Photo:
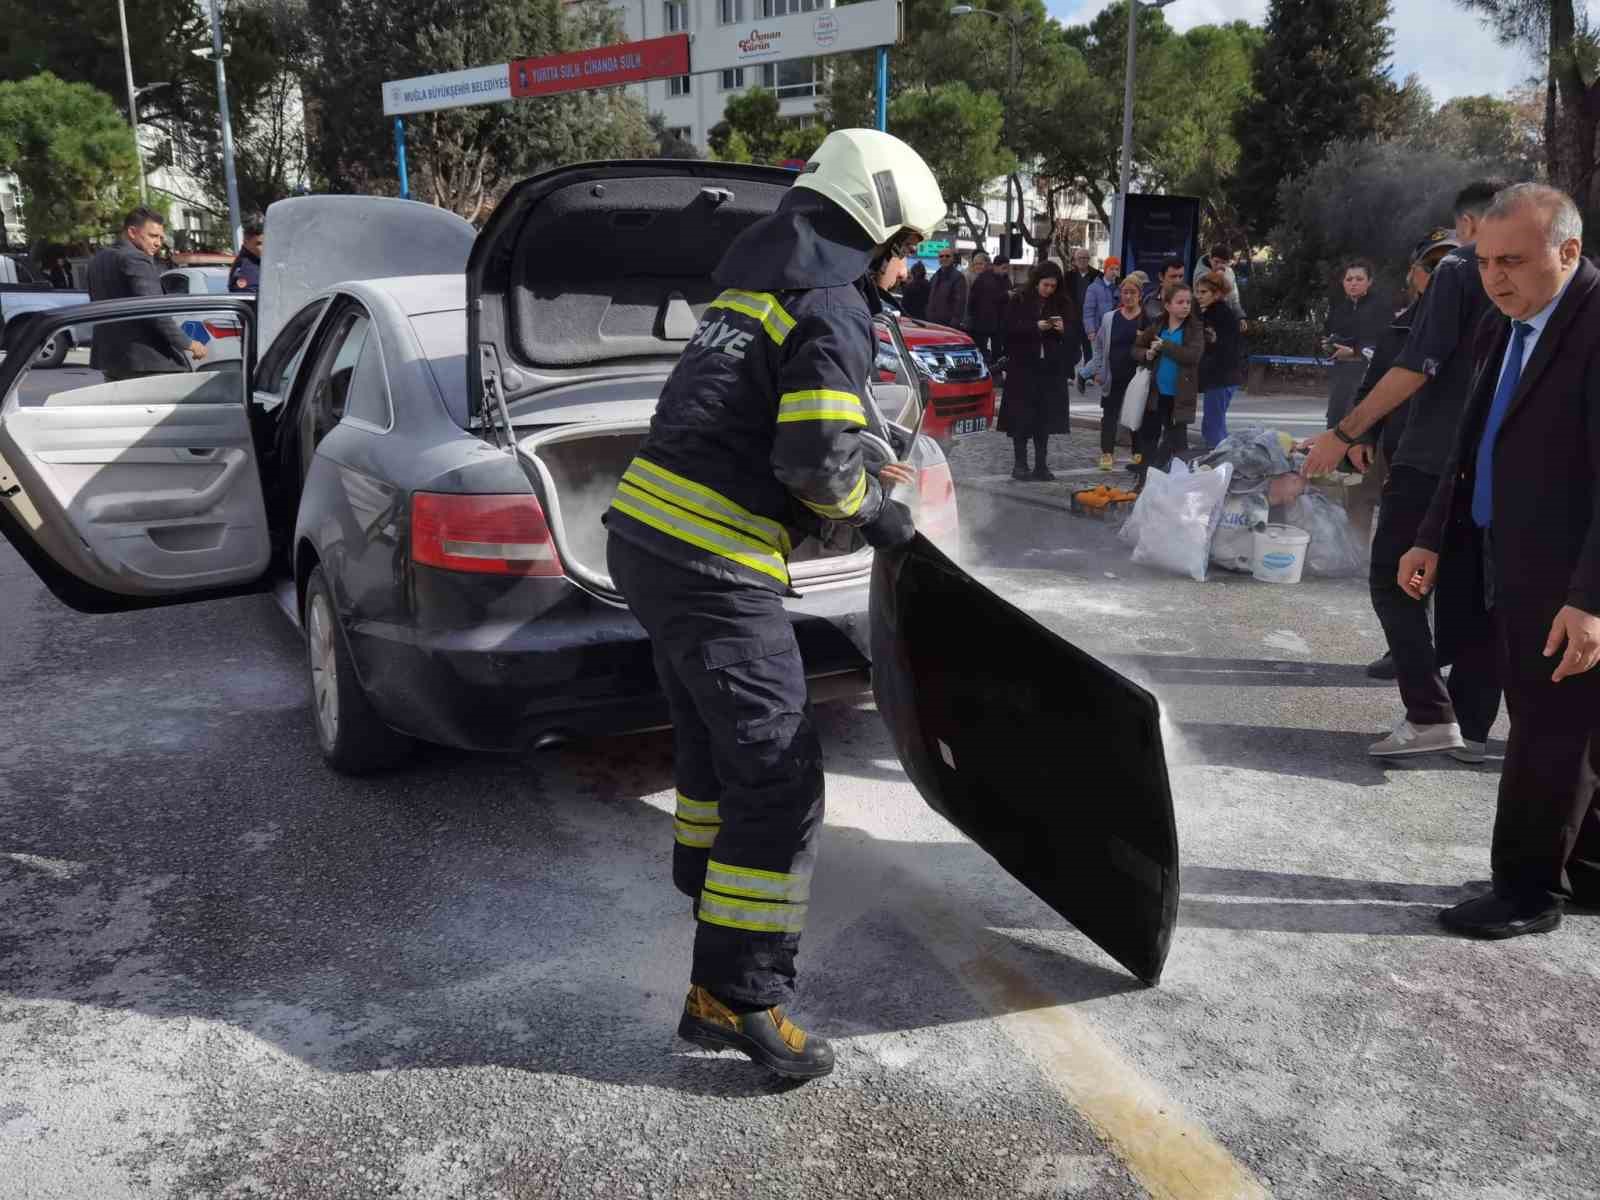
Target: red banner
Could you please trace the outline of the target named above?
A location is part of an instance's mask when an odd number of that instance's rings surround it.
[[[513,61],[510,65],[512,97],[527,97],[607,87],[653,79],[689,74],[689,34],[680,34],[551,56]]]

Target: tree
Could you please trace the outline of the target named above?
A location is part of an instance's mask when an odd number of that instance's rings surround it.
[[[715,157],[726,160],[727,140],[735,130],[741,135],[745,149],[751,157],[748,161],[767,163],[779,161],[782,156],[785,127],[780,117],[780,104],[775,92],[765,88],[753,88],[728,97],[724,110],[724,119],[708,131],[708,144]]]
[[[894,99],[889,106],[889,131],[917,149],[932,170],[947,201],[979,197],[988,181],[1015,168],[1015,158],[1001,146],[1002,109],[999,99],[991,93],[976,93],[964,83],[945,83],[929,90],[908,92]]]
[[[308,0],[314,62],[307,80],[308,104],[316,114],[312,159],[328,190],[391,193],[395,190],[391,122],[382,113],[380,85],[386,79],[455,70],[516,56],[536,57],[621,40],[613,11],[593,0],[565,6],[561,0],[419,0],[400,8],[381,0]],[[593,158],[646,157],[659,145],[642,106],[621,88],[435,111],[408,118],[408,148],[420,197],[478,220],[518,178],[556,164]],[[372,45],[386,45],[386,55],[372,55]]]
[[[1523,180],[1538,178],[1544,167],[1544,150],[1540,120],[1543,105],[1533,98],[1525,95],[1521,100],[1483,95],[1454,98],[1439,108],[1422,128],[1426,130],[1424,141],[1464,157],[1504,164],[1507,177]]]
[[[1455,148],[1430,145],[1424,140],[1373,140],[1336,143],[1318,165],[1281,186],[1278,201],[1281,219],[1270,235],[1275,257],[1272,272],[1277,311],[1257,313],[1263,316],[1302,317],[1326,304],[1341,267],[1351,258],[1362,257],[1376,264],[1380,286],[1398,290],[1407,256],[1418,240],[1434,229],[1451,225],[1453,195],[1473,179],[1492,177],[1504,168],[1500,162],[1463,157]]]
[[[1388,77],[1392,31],[1387,23],[1391,9],[1390,0],[1270,0],[1264,41],[1254,60],[1253,81],[1256,98],[1238,113],[1234,126],[1241,153],[1233,189],[1233,199],[1251,234],[1262,235],[1276,222],[1279,184],[1303,174],[1322,159],[1328,147],[1339,141],[1361,141],[1393,121],[1396,89]]]
[[[696,146],[691,142],[680,137],[667,126],[665,117],[659,113],[650,113],[647,118],[648,127],[655,140],[655,156],[663,158],[697,159],[701,156]]]
[[[1576,6],[1573,0],[1456,0],[1462,7],[1479,13],[1505,44],[1521,44],[1546,57],[1546,88],[1543,136],[1546,172],[1550,183],[1570,193],[1588,216],[1600,215],[1600,181],[1597,177],[1597,137],[1600,133],[1600,37],[1584,6]]]
[[[139,202],[139,169],[132,129],[109,96],[84,83],[67,83],[47,71],[18,82],[0,83],[0,169],[15,172],[22,186],[24,219],[31,240],[73,243],[97,239],[114,227],[118,218]]]
[[[129,9],[129,51],[139,84],[151,88],[138,100],[141,123],[161,132],[176,145],[191,149],[217,166],[212,191],[221,198],[219,127],[214,66],[190,50],[211,45],[208,0],[139,0]],[[47,3],[11,3],[0,26],[0,78],[15,79],[46,71],[66,80],[88,84],[110,98],[126,116],[126,92],[119,22],[103,0],[51,0]],[[231,0],[221,13],[224,36],[231,48],[227,63],[231,123],[241,142],[254,127],[262,105],[273,105],[283,65],[294,53],[280,41],[284,35],[298,36],[305,23],[298,0]],[[204,166],[199,173],[210,182],[213,174]],[[246,182],[241,168],[241,192]]]

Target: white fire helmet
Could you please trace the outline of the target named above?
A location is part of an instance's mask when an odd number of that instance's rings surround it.
[[[948,212],[933,173],[918,153],[901,140],[885,132],[867,129],[847,129],[831,132],[812,155],[794,186],[813,190],[834,202],[859,224],[875,245],[884,245],[902,230],[911,229],[922,235],[930,234],[943,223]]]

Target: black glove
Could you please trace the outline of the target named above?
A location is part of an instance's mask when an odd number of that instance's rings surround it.
[[[877,516],[860,528],[863,536],[870,546],[878,550],[891,550],[902,547],[912,540],[916,532],[911,512],[907,506],[899,502],[885,498]]]

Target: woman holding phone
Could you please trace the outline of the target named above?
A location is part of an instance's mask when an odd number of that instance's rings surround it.
[[[1031,268],[1025,284],[1012,295],[1006,310],[1007,379],[997,428],[1013,438],[1015,459],[1013,479],[1045,481],[1055,479],[1047,467],[1048,439],[1051,433],[1066,433],[1069,428],[1068,380],[1077,346],[1078,314],[1069,293],[1061,288],[1062,272],[1055,262],[1044,261]],[[1030,440],[1034,448],[1034,467],[1028,468],[1027,447]]]

